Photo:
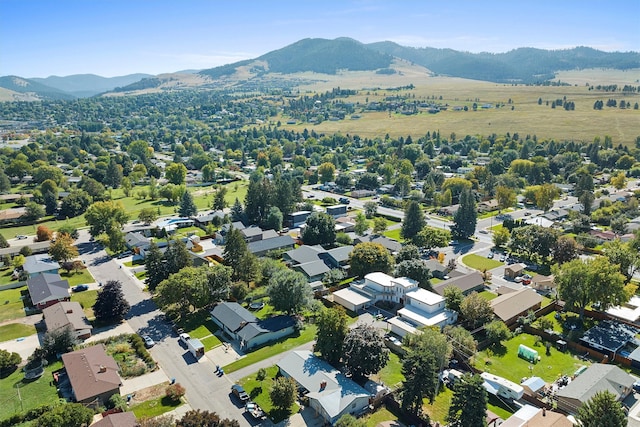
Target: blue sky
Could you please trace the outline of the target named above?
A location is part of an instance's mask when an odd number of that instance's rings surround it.
[[[235,0],[0,0],[0,75],[15,75],[30,77],[92,73],[108,77],[140,72],[154,74],[190,69],[203,69],[258,56],[308,37],[333,38],[347,36],[365,43],[390,40],[406,46],[447,48],[475,52],[503,52],[519,47],[554,49],[588,46],[607,51],[640,51],[640,0],[458,0],[454,1],[400,0],[295,0]]]

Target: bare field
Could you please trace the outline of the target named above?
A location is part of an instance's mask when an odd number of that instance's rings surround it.
[[[411,135],[415,137],[437,130],[447,136],[453,132],[458,136],[518,133],[523,136],[529,134],[545,139],[591,141],[597,136],[610,135],[615,143],[632,144],[640,133],[640,110],[612,108],[605,108],[601,111],[593,110],[595,100],[622,99],[631,104],[640,103],[640,94],[628,95],[591,91],[584,85],[572,86],[531,86],[500,84],[462,79],[413,74],[413,79],[388,76],[387,85],[374,85],[379,87],[388,88],[414,84],[414,90],[391,91],[383,89],[364,89],[354,96],[346,97],[345,101],[361,105],[374,101],[380,101],[389,96],[406,95],[418,101],[432,100],[439,103],[448,104],[450,108],[437,114],[430,114],[425,111],[409,116],[396,113],[363,111],[362,107],[356,107],[356,112],[362,116],[359,120],[326,121],[316,126],[306,123],[282,126],[291,129],[300,130],[307,129],[328,134],[336,132],[355,134],[367,137],[382,137],[387,133],[394,137]],[[345,73],[345,76],[331,76],[333,80],[317,85],[319,91],[329,90],[324,86],[359,89],[372,87],[369,80],[371,74],[362,73],[363,80],[358,80],[357,73]],[[603,85],[619,82],[622,75],[630,78],[629,84],[633,84],[633,79],[640,76],[640,71],[613,73],[612,80],[606,80],[603,70],[587,70],[573,73],[575,79],[583,72],[583,78],[592,81],[593,76],[599,75]],[[565,98],[575,103],[575,111],[566,111],[560,107],[553,109],[545,102]],[[500,108],[471,110],[474,102],[478,104],[505,104]],[[468,107],[469,111],[452,111],[453,106]],[[542,98],[542,105],[538,105],[538,98]],[[567,81],[569,73],[561,79]]]
[[[614,84],[623,85],[627,84],[632,85],[636,85],[640,84],[640,69],[621,70],[605,69],[587,69],[581,70],[564,71],[556,73],[556,81],[560,81],[572,84],[584,85],[589,84],[595,86],[599,84],[605,85]]]

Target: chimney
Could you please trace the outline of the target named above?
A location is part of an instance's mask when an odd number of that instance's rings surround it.
[[[67,314],[69,314],[73,313],[73,309],[72,308],[68,308],[66,311]]]
[[[545,417],[546,417],[546,410],[544,407],[542,410],[542,416]]]
[[[326,381],[322,381],[320,384],[320,389],[321,391],[325,389],[327,384]]]
[[[106,367],[104,365],[100,365],[99,369],[99,373],[103,373],[106,372]]]

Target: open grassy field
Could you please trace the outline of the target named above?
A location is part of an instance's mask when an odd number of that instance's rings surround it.
[[[434,96],[441,103],[451,106],[467,106],[469,111],[454,111],[450,108],[437,114],[421,113],[411,116],[385,112],[363,112],[356,108],[361,117],[357,120],[327,121],[314,125],[303,123],[284,127],[301,131],[305,128],[328,134],[338,132],[372,138],[388,134],[393,137],[412,135],[414,138],[435,130],[448,137],[452,132],[459,136],[514,133],[535,135],[543,139],[568,139],[591,141],[597,136],[610,135],[615,143],[632,144],[640,129],[639,124],[640,110],[612,108],[597,111],[593,109],[594,101],[611,99],[640,102],[640,94],[607,93],[589,90],[585,83],[598,84],[634,84],[640,77],[640,70],[623,71],[610,70],[589,70],[559,73],[560,80],[577,84],[573,86],[532,86],[501,84],[448,77],[431,77],[424,73],[405,73],[404,77],[394,76],[393,84],[382,85],[378,87],[397,87],[403,84],[413,83],[416,89],[390,92],[383,89],[360,90],[358,95],[349,97],[346,101],[358,104],[382,100],[386,96],[415,95],[415,100],[425,100]],[[350,73],[338,75],[332,83],[329,79],[308,88],[321,90],[330,84],[344,88],[360,89],[374,87],[369,76]],[[566,111],[561,108],[552,109],[545,101],[565,98],[575,103],[575,111]],[[472,111],[473,101],[479,105],[504,103],[504,107]],[[538,105],[538,98],[542,98],[542,105]]]
[[[36,328],[32,325],[27,325],[20,323],[11,323],[4,325],[0,326],[0,342],[3,342],[19,338],[28,336],[36,333]]]
[[[498,267],[505,264],[504,263],[494,259],[490,259],[476,254],[470,254],[462,257],[462,262],[469,267],[481,271],[486,269],[490,270]]]
[[[20,288],[11,289],[0,291],[0,321],[15,319],[25,317],[24,305],[23,298],[28,298],[28,291],[26,285]]]

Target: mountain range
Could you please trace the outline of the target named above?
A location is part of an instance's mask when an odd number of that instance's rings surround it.
[[[331,40],[307,38],[256,58],[198,71],[191,70],[155,76],[144,74],[137,74],[108,78],[90,74],[73,75],[64,77],[52,76],[45,78],[26,78],[15,76],[0,77],[0,87],[14,94],[30,95],[30,99],[71,99],[93,96],[108,92],[133,92],[171,87],[193,88],[219,86],[278,76],[282,79],[291,74],[309,72],[332,75],[345,71],[361,71],[382,74],[395,74],[394,61],[399,59],[424,68],[432,74],[502,83],[531,83],[547,81],[554,78],[557,71],[591,68],[631,69],[640,67],[640,52],[605,52],[587,47],[559,50],[547,50],[531,48],[520,48],[504,53],[472,53],[446,49],[405,47],[390,41],[365,44],[349,38],[339,38]]]

